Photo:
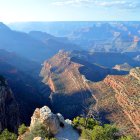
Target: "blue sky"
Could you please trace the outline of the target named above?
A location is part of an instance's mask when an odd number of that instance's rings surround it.
[[[6,22],[25,21],[102,21],[113,20],[118,21],[116,20],[132,21],[136,20],[135,21],[139,20],[140,22],[140,0],[0,0],[0,21]]]

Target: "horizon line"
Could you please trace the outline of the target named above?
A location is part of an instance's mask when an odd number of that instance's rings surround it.
[[[43,21],[40,20],[36,21],[38,20],[34,20],[30,21],[29,20],[25,21],[0,21],[0,22],[4,23],[8,23],[8,24],[12,23],[16,23],[27,22],[140,22],[140,20],[51,20],[53,21],[49,20],[47,21],[43,20],[45,21],[41,20]]]

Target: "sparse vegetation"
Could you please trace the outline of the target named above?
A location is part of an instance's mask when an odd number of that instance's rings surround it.
[[[94,126],[99,124],[99,122],[94,119],[90,118],[78,117],[77,117],[73,119],[73,126],[76,128],[83,129],[81,128],[89,129],[93,129]]]
[[[23,124],[19,126],[18,130],[18,134],[21,135],[25,133],[27,129],[28,128],[24,125],[26,124]]]
[[[46,129],[43,124],[39,123],[36,123],[32,129],[31,127],[31,132],[30,132],[32,136],[33,134],[33,137],[40,137],[45,138],[50,136],[48,131]]]
[[[119,130],[114,126],[112,125],[107,124],[103,126],[100,126],[96,125],[92,131],[91,136],[92,139],[90,140],[117,140],[118,138],[117,134]]]
[[[123,136],[118,140],[132,140],[134,139],[130,136]]]
[[[31,128],[30,132],[26,134],[26,138],[25,136],[24,140],[31,140],[35,137],[41,137],[45,139],[45,138],[49,137],[49,133],[48,132],[43,125],[44,124],[36,123],[33,128]]]
[[[53,137],[45,127],[43,124],[37,122],[34,126],[34,127],[31,128],[29,132],[28,130],[26,134],[25,131],[24,133],[25,129],[25,127],[27,131],[27,127],[24,125],[20,126],[20,128],[18,129],[22,130],[20,132],[24,132],[23,134],[25,133],[24,140],[33,140],[33,138],[38,137],[40,137],[46,140],[57,140],[54,138]]]
[[[122,136],[122,138],[119,134],[119,129],[116,128],[116,126],[110,124],[106,124],[102,125],[97,121],[95,119],[91,118],[76,117],[75,119],[74,117],[73,123],[73,127],[76,128],[79,132],[82,139],[87,140],[132,140],[131,136]]]
[[[8,129],[3,130],[0,134],[0,140],[17,140],[17,135],[13,133],[8,131]]]

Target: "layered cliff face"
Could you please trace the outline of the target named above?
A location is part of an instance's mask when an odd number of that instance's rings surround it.
[[[43,82],[49,85],[52,91],[52,92],[51,96],[50,96],[53,108],[54,111],[57,112],[64,114],[64,117],[72,118],[80,114],[83,110],[84,109],[83,106],[88,106],[91,104],[91,100],[90,100],[92,97],[90,90],[88,88],[86,83],[85,82],[84,76],[81,75],[78,69],[81,65],[77,63],[75,63],[70,60],[69,53],[61,51],[51,59],[45,62],[41,72],[41,76],[43,76]]]
[[[66,117],[70,118],[71,119],[74,117],[84,113],[87,107],[88,108],[89,108],[91,104],[96,104],[96,99],[94,95],[93,97],[93,92],[88,84],[88,81],[96,82],[102,80],[109,74],[124,74],[124,72],[111,69],[100,66],[96,64],[91,63],[87,61],[82,58],[75,56],[75,54],[67,52],[61,51],[52,58],[45,62],[40,74],[43,78],[43,82],[46,84],[50,87],[52,92],[50,96],[51,101],[53,110],[61,113]]]
[[[83,77],[81,76],[78,70],[81,65],[77,63],[75,63],[70,60],[69,53],[63,52],[58,53],[60,54],[54,55],[56,56],[49,60],[44,63],[44,66],[41,72],[41,75],[44,76],[43,82],[47,83],[51,88],[51,89],[54,93],[58,93],[71,94],[81,91],[86,91],[87,89],[85,84],[84,83]]]
[[[124,133],[133,135],[137,140],[140,136],[140,109],[139,107],[140,103],[139,99],[140,95],[140,68],[136,68],[131,70],[129,75],[123,76],[108,76],[102,81],[95,84],[91,83],[90,82],[90,87],[95,90],[94,91],[94,95],[96,96],[98,103],[97,101],[96,107],[99,112],[102,119],[106,121],[107,120],[114,123],[119,127],[121,128],[123,134]]]
[[[13,95],[13,94],[6,81],[1,75],[0,78],[0,131],[6,128],[7,128],[12,131],[15,131],[16,132],[20,122],[19,117],[19,111],[18,106]]]
[[[96,65],[85,63],[87,62],[80,59],[76,60],[72,58],[70,54],[65,52],[61,51],[51,59],[45,62],[41,72],[41,76],[43,76],[43,82],[51,88],[52,92],[50,97],[52,105],[53,110],[62,113],[66,117],[72,118],[76,116],[84,113],[85,109],[97,115],[98,118],[104,123],[110,123],[108,122],[115,123],[122,131],[122,133],[129,134],[133,135],[134,137],[139,138],[140,132],[139,128],[140,124],[139,116],[140,112],[139,108],[140,84],[140,68],[131,69],[129,74],[125,75],[107,75],[112,74],[109,69]],[[102,75],[105,78],[98,82],[90,79],[93,77],[97,78]],[[85,67],[86,69],[83,74],[81,72],[81,67]],[[120,74],[117,70],[115,74]]]

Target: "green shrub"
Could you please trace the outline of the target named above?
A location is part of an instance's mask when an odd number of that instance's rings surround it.
[[[32,129],[31,127],[31,132],[30,132],[33,137],[40,137],[45,138],[50,136],[49,132],[45,129],[44,125],[40,123],[36,123]]]
[[[81,138],[85,140],[133,140],[131,136],[122,136],[122,137],[118,135],[119,133],[119,131],[114,125],[106,124],[102,126],[101,126],[99,122],[92,118],[85,118],[81,117],[77,117],[75,118],[74,118],[72,123],[74,127],[78,130],[80,130]]]
[[[41,137],[45,139],[45,138],[49,138],[50,137],[49,132],[48,132],[43,124],[37,122],[37,123],[34,124],[34,127],[31,127],[30,131],[27,133],[26,134],[24,137],[24,140],[33,140],[33,138],[37,137]]]
[[[19,126],[18,130],[18,134],[21,135],[25,133],[27,129],[28,128],[24,125],[26,124],[23,124]]]
[[[79,128],[83,129],[81,128],[89,129],[93,129],[94,126],[99,124],[98,121],[94,120],[96,119],[91,118],[77,117],[75,118],[74,118],[72,123],[75,128]]]
[[[92,133],[92,140],[115,140],[116,139],[116,135],[114,134],[118,133],[118,131],[115,126],[107,124],[103,126],[96,125],[93,130]]]
[[[72,123],[75,128],[77,128],[78,127],[80,123],[79,122],[80,117],[77,117],[73,119]]]
[[[130,136],[123,136],[118,140],[132,140],[134,139]]]
[[[0,136],[0,140],[17,140],[17,135],[8,131],[6,128],[5,130],[1,132]]]
[[[87,118],[86,128],[89,129],[93,129],[94,126],[99,125],[99,122],[92,118]]]
[[[44,140],[58,140],[55,138],[47,138]]]
[[[83,129],[81,135],[82,138],[88,140],[92,140],[91,133],[92,135],[92,131],[87,129]]]

